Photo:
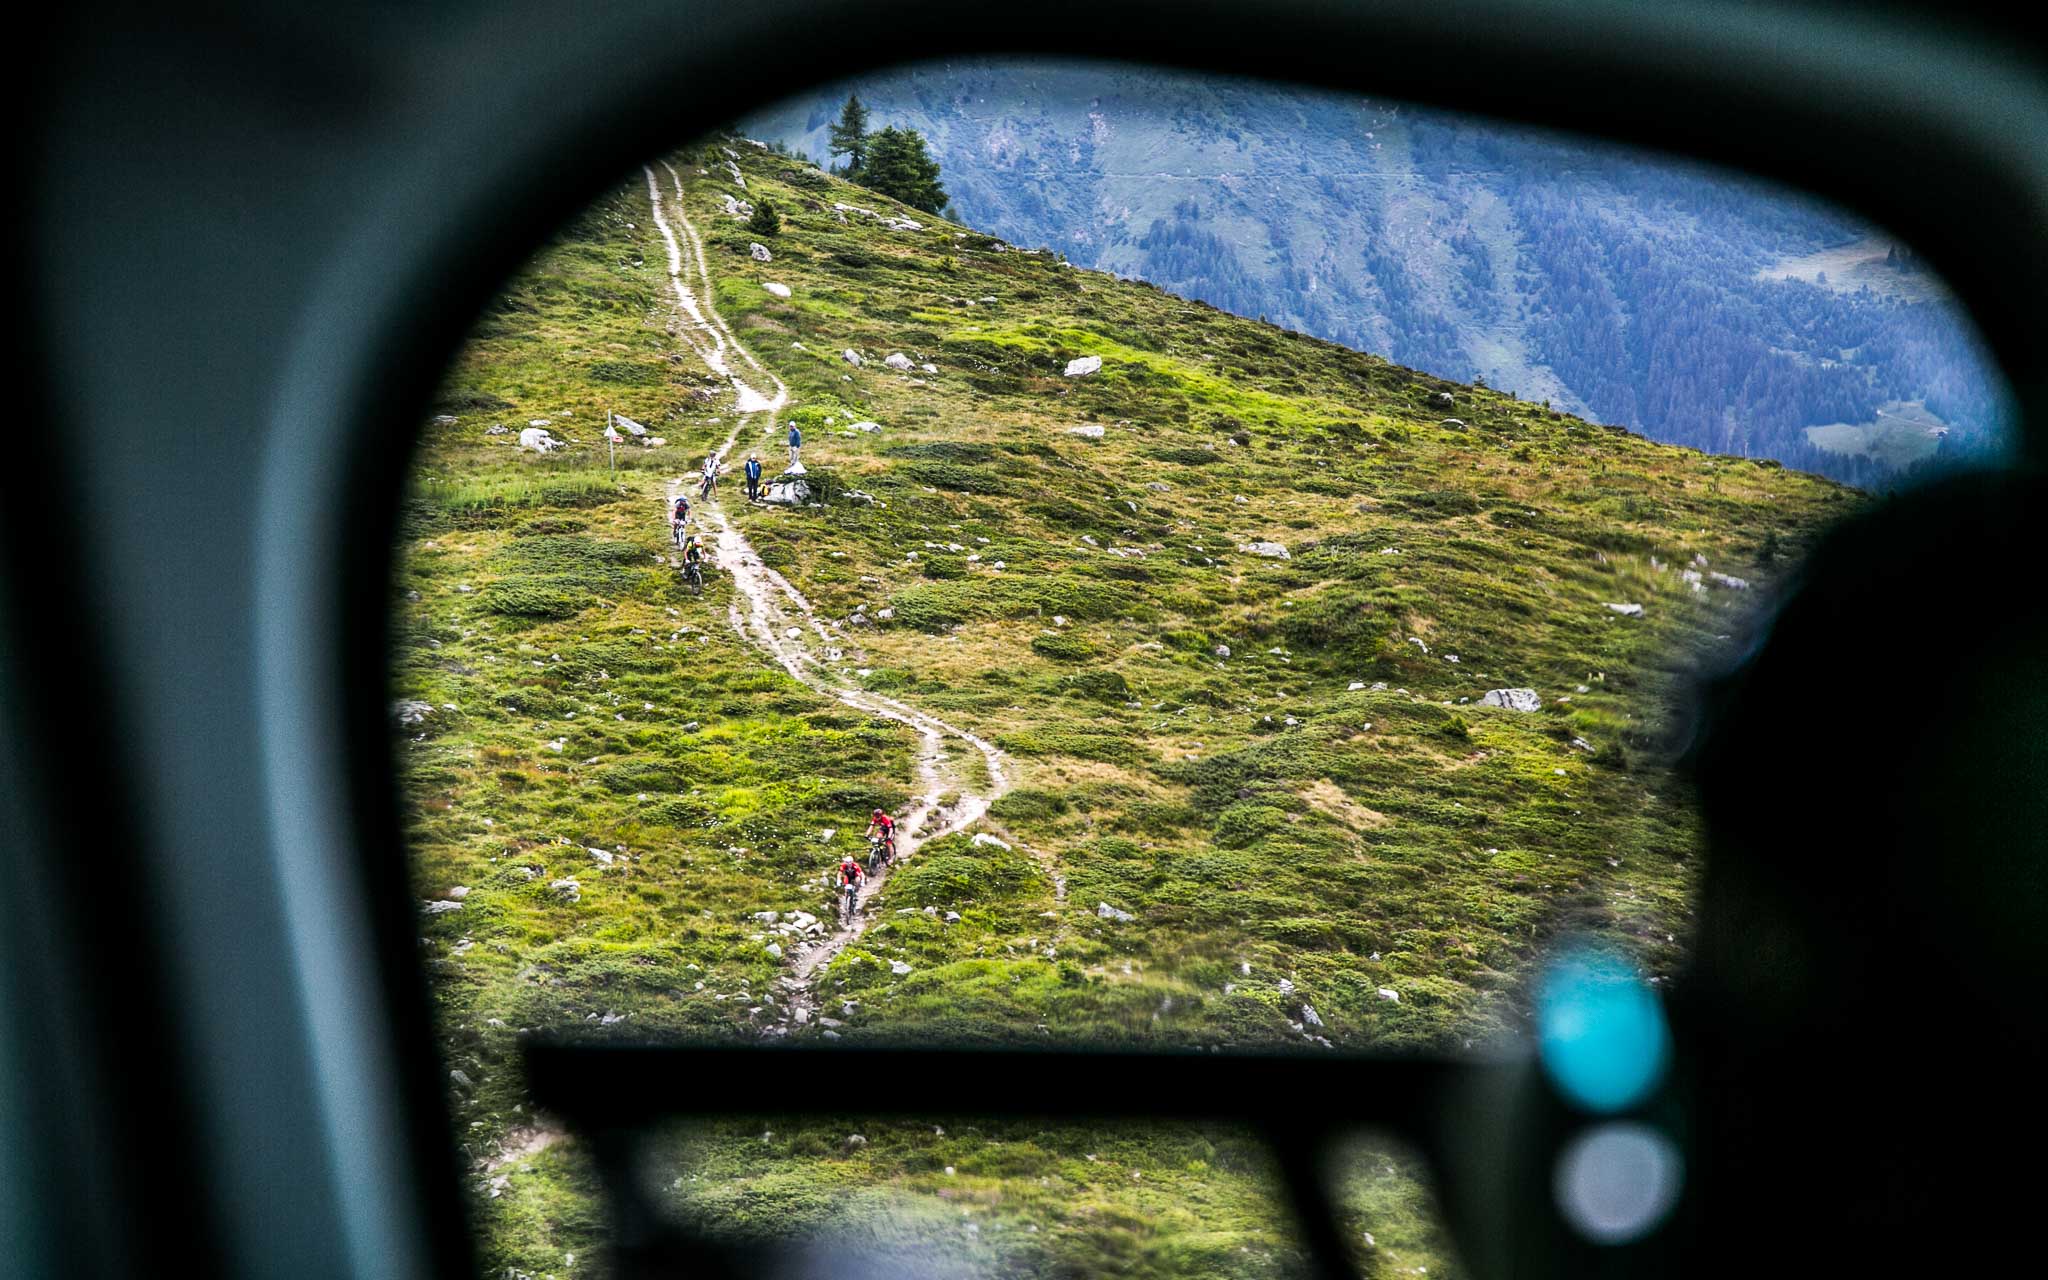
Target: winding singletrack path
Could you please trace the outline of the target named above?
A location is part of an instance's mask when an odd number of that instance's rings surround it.
[[[765,564],[716,499],[715,494],[698,508],[715,534],[716,564],[730,573],[738,596],[729,613],[733,629],[772,658],[797,681],[850,707],[906,725],[918,734],[917,773],[918,799],[898,823],[898,863],[910,857],[920,844],[960,831],[982,818],[1010,785],[1009,761],[992,743],[911,704],[862,689],[852,680],[846,652],[855,646],[830,619],[820,617],[802,593],[782,575]],[[674,201],[668,204],[653,166],[645,168],[653,220],[667,250],[669,283],[678,307],[673,332],[716,374],[732,385],[736,399],[736,425],[712,455],[720,464],[750,426],[771,434],[788,399],[787,387],[749,352],[716,309],[701,240],[685,211],[680,175],[663,161]],[[787,998],[780,1007],[789,1023],[808,1024],[817,1008],[812,981],[867,925],[866,903],[890,875],[886,867],[864,885],[852,920],[794,951],[790,974],[780,980]],[[686,476],[670,483],[670,500],[695,478]],[[975,776],[972,762],[978,758],[985,781]],[[749,378],[773,388],[765,394]]]

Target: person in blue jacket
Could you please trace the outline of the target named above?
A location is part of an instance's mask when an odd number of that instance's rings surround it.
[[[799,451],[803,443],[801,431],[792,424],[787,438],[791,465],[795,466],[798,462]]]
[[[744,473],[747,495],[749,502],[758,501],[760,484],[763,468],[757,454],[750,454],[744,466]]]

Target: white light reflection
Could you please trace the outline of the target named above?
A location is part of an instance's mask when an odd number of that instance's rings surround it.
[[[1553,1187],[1560,1211],[1576,1230],[1595,1243],[1618,1245],[1639,1239],[1660,1224],[1676,1202],[1683,1182],[1683,1160],[1675,1145],[1662,1134],[1646,1126],[1628,1122],[1612,1122],[1593,1127],[1572,1140],[1559,1156]]]

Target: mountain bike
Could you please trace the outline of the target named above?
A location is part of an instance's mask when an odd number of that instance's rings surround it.
[[[868,873],[871,878],[891,860],[886,842],[880,838],[869,838],[869,852],[866,863]]]
[[[685,529],[687,517],[678,519],[672,517],[671,525],[672,529],[672,541],[679,551],[684,549],[687,539]]]
[[[682,572],[684,581],[690,586],[693,594],[701,595],[703,587],[703,580],[700,561],[685,561]]]
[[[715,472],[707,472],[703,474],[700,490],[700,503],[709,497],[717,478]]]
[[[843,886],[841,912],[843,924],[851,924],[857,914],[859,905],[858,882],[849,882]]]

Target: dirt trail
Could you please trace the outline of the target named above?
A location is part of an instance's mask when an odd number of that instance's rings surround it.
[[[904,724],[918,733],[918,800],[898,821],[898,863],[911,857],[920,844],[962,830],[981,818],[1010,785],[1006,757],[985,739],[905,702],[861,689],[853,681],[848,652],[856,647],[832,620],[820,617],[798,588],[765,563],[727,516],[715,492],[695,511],[715,533],[716,565],[730,574],[739,597],[729,615],[735,631],[775,659],[794,679],[857,710]],[[667,247],[670,285],[679,306],[678,336],[717,374],[734,386],[737,423],[712,456],[722,462],[745,430],[770,433],[789,397],[786,386],[744,347],[716,309],[700,237],[684,211],[680,176],[664,162],[675,199],[668,208],[653,168],[645,168],[654,222]],[[790,973],[780,980],[784,991],[781,1032],[811,1022],[818,1009],[812,979],[866,928],[866,902],[887,882],[886,868],[863,888],[853,920],[794,951]],[[735,360],[774,390],[769,396],[748,383],[733,367]],[[688,476],[670,483],[669,499],[697,480]],[[974,760],[987,780],[975,777]]]

